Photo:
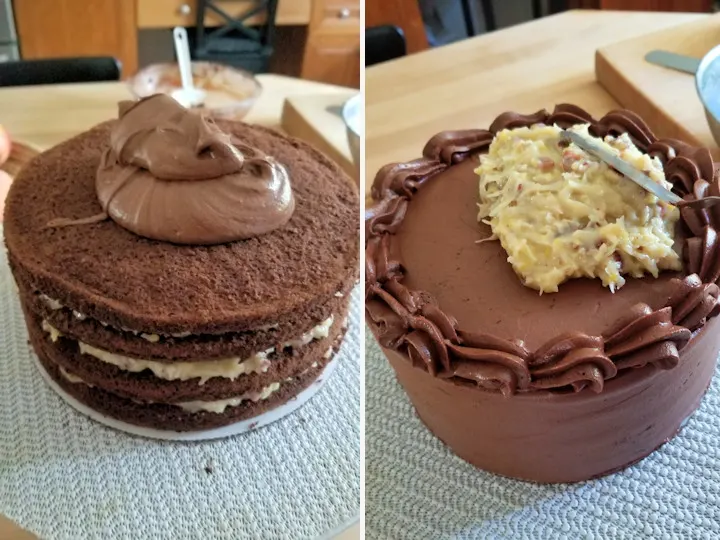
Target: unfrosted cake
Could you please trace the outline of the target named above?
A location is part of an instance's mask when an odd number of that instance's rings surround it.
[[[204,118],[182,108],[170,98],[158,95],[136,102],[120,103],[120,120],[104,123],[50,150],[33,160],[14,181],[6,203],[4,232],[11,268],[18,287],[32,346],[48,374],[71,396],[104,414],[129,423],[165,430],[182,431],[212,428],[251,418],[290,400],[315,381],[335,355],[345,331],[350,291],[358,275],[358,199],[353,185],[339,167],[306,144],[263,127]]]
[[[460,457],[493,473],[538,482],[574,482],[608,474],[638,461],[673,437],[700,403],[714,373],[720,341],[717,322],[720,263],[716,230],[720,224],[720,206],[704,211],[667,205],[559,136],[561,128],[581,131],[687,200],[720,194],[717,174],[709,151],[674,140],[659,140],[638,116],[626,110],[614,111],[597,120],[575,105],[558,105],[552,113],[543,110],[531,115],[504,113],[488,129],[443,132],[430,139],[418,160],[382,167],[375,179],[371,193],[378,202],[366,218],[366,319],[424,424]]]

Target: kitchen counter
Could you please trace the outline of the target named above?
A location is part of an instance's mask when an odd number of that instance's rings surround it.
[[[694,14],[596,11],[570,11],[372,67],[366,70],[366,195],[378,169],[384,164],[418,158],[427,140],[438,132],[451,129],[486,128],[497,115],[508,110],[529,113],[564,102],[578,104],[596,116],[620,106],[594,79],[594,54],[599,47],[707,16]]]
[[[12,139],[23,142],[40,150],[44,150],[103,121],[117,117],[117,102],[132,98],[126,84],[121,82],[110,82],[0,88],[0,122],[8,131]],[[263,87],[263,93],[244,121],[275,127],[279,127],[284,99],[289,96],[348,93],[346,88],[276,75],[258,75],[258,79]]]

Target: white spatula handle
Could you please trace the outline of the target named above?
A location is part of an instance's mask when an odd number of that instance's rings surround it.
[[[173,30],[174,44],[181,77],[182,86],[185,91],[194,92],[194,87],[192,75],[191,63],[189,49],[187,31],[182,27],[175,27]]]

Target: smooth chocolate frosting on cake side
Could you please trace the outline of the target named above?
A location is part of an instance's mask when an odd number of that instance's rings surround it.
[[[384,166],[378,173],[371,193],[380,202],[366,214],[366,319],[424,423],[457,454],[481,468],[512,477],[541,482],[574,482],[613,472],[639,460],[674,436],[686,418],[696,409],[712,377],[720,343],[717,320],[707,325],[720,311],[718,281],[720,277],[717,232],[720,228],[720,208],[697,210],[682,208],[677,243],[683,247],[684,272],[664,272],[657,278],[631,279],[614,295],[589,279],[573,279],[561,285],[558,293],[541,296],[518,281],[499,242],[475,243],[491,235],[490,228],[477,222],[477,155],[487,149],[497,131],[541,123],[567,126],[589,123],[592,136],[627,134],[642,151],[659,158],[675,192],[687,200],[720,194],[720,183],[709,151],[674,140],[658,140],[640,118],[628,111],[614,111],[597,120],[575,105],[558,105],[552,113],[543,110],[531,115],[502,113],[487,130],[444,131],[427,142],[420,160]]]
[[[169,96],[159,94],[137,101],[120,103],[119,121],[111,132],[110,147],[104,154],[98,169],[96,187],[102,208],[118,224],[139,235],[154,239],[184,244],[215,244],[239,240],[265,234],[287,223],[293,212],[295,203],[287,170],[273,158],[223,133],[214,122],[184,108]]]

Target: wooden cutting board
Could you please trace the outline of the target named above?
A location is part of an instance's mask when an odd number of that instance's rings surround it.
[[[359,177],[358,170],[352,160],[347,138],[346,127],[341,115],[341,111],[343,104],[358,92],[349,90],[335,94],[297,96],[287,98],[284,103],[281,120],[282,129],[288,134],[305,140],[320,150],[336,162],[357,182]]]
[[[699,58],[720,42],[720,14],[711,16],[601,48],[596,53],[596,76],[599,83],[623,106],[634,111],[645,119],[658,136],[676,138],[711,148],[716,159],[720,159],[720,150],[712,137],[705,116],[704,110],[695,90],[694,76],[647,63],[644,59],[646,53],[656,48]]]

